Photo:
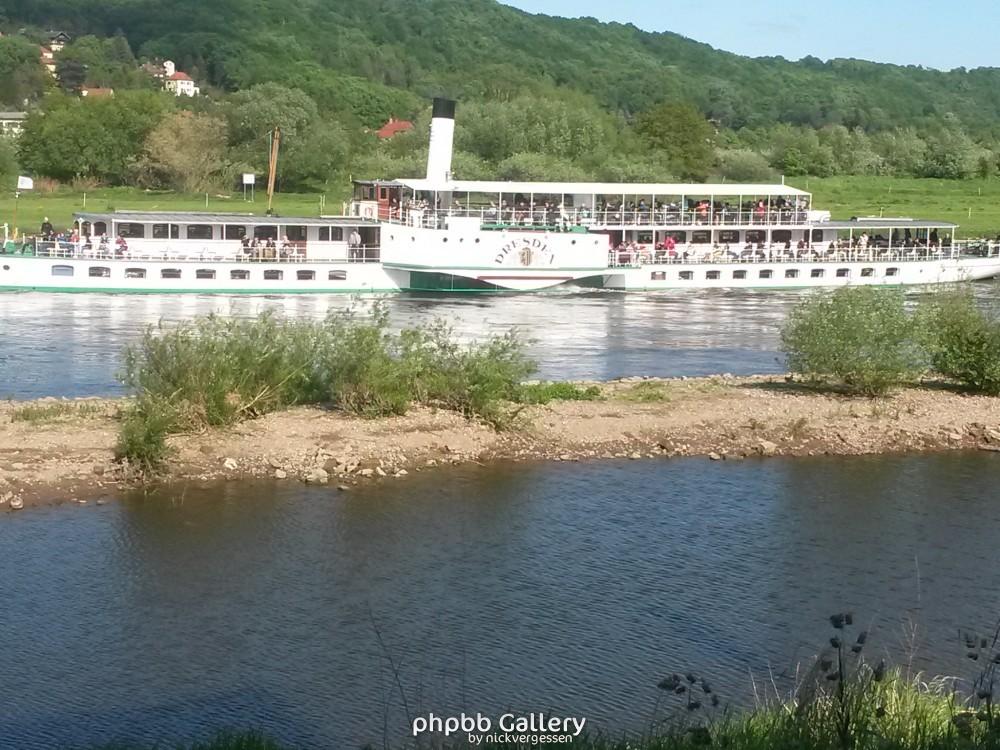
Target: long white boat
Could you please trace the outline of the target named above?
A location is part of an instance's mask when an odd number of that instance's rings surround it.
[[[569,287],[634,291],[727,288],[783,289],[856,285],[922,285],[978,280],[1000,275],[1000,243],[956,241],[957,225],[945,222],[883,217],[833,221],[829,212],[813,209],[811,193],[782,184],[610,184],[461,181],[451,176],[455,103],[435,100],[426,179],[356,181],[350,209],[338,217],[279,217],[235,213],[161,212],[78,213],[75,218],[79,239],[7,245],[0,259],[0,290],[285,294],[415,291],[531,291]]]

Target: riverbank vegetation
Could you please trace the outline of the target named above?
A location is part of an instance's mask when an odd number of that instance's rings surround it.
[[[729,750],[995,750],[1000,747],[1000,717],[993,703],[999,659],[996,635],[961,634],[974,673],[971,678],[945,677],[930,679],[888,666],[884,659],[866,660],[863,653],[871,647],[868,631],[853,627],[853,614],[840,612],[830,618],[833,628],[828,647],[800,669],[801,676],[791,695],[783,700],[758,698],[756,706],[746,711],[730,709],[708,681],[692,672],[667,674],[656,686],[660,696],[648,732],[619,737],[589,732],[560,745],[583,750],[681,750],[693,748],[725,748]],[[190,750],[292,750],[293,746],[276,743],[255,732],[223,735],[206,743],[189,745]],[[463,735],[460,739],[418,738],[413,748],[436,747],[445,750],[468,750],[476,746]],[[528,750],[539,745],[503,742],[491,746],[513,750]],[[115,750],[132,750],[132,745],[114,745]]]
[[[975,303],[969,290],[946,290],[930,294],[911,309],[902,290],[870,286],[850,287],[810,295],[793,308],[782,331],[782,345],[791,371],[808,379],[812,384],[839,387],[848,392],[874,397],[883,396],[896,387],[914,383],[923,375],[941,375],[972,392],[1000,396],[1000,315]]]
[[[600,390],[563,383],[526,383],[536,366],[525,354],[523,341],[512,331],[468,346],[459,343],[448,326],[441,322],[391,331],[386,310],[377,304],[371,313],[333,312],[323,321],[286,320],[267,313],[251,320],[206,317],[172,328],[149,328],[138,343],[125,348],[121,378],[136,398],[124,415],[118,446],[118,458],[144,473],[160,468],[167,453],[167,436],[228,426],[294,406],[319,405],[364,419],[404,415],[414,404],[445,409],[504,431],[514,426],[523,407],[559,400],[591,400],[600,396]]]

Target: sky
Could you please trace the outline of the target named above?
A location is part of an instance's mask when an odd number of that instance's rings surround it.
[[[1000,45],[997,30],[1000,25],[1000,0],[959,0],[947,3],[940,0],[792,0],[544,0],[500,0],[506,4],[534,13],[571,17],[590,16],[600,20],[630,23],[647,31],[671,31],[722,49],[750,56],[782,56],[793,61],[809,55],[825,60],[835,57],[854,58],[947,70],[958,67],[1000,67]]]

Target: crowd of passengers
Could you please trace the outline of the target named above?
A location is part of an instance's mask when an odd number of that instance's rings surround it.
[[[75,222],[71,230],[56,230],[46,216],[36,237],[24,237],[22,249],[44,255],[57,255],[61,257],[83,257],[105,259],[124,259],[129,257],[129,246],[126,238],[120,233],[113,241],[106,233],[93,235],[85,230],[81,232],[79,222]],[[301,243],[295,243],[285,234],[280,243],[273,238],[243,237],[241,241],[241,259],[258,262],[281,260],[299,260],[304,258],[304,249]],[[350,259],[360,259],[364,251],[361,235],[355,229],[348,237],[349,255]]]
[[[541,225],[560,228],[574,225],[593,224],[603,225],[628,224],[744,224],[801,223],[807,219],[807,205],[805,200],[778,198],[770,201],[760,200],[734,205],[729,202],[714,203],[707,199],[665,203],[660,201],[651,203],[642,198],[637,201],[599,201],[593,210],[588,206],[569,207],[551,200],[533,204],[523,198],[510,204],[504,199],[499,205],[492,201],[486,206],[469,206],[456,199],[447,211],[451,215],[480,217],[490,223],[514,225]],[[404,211],[428,211],[433,207],[430,201],[413,197],[400,204],[394,198],[389,204],[389,219],[401,219]],[[439,198],[433,208],[438,211],[445,209]]]
[[[744,245],[734,247],[728,243],[708,245],[704,244],[679,244],[671,235],[652,246],[634,241],[621,241],[611,249],[619,264],[633,265],[639,263],[699,260],[707,257],[720,260],[743,261],[764,261],[776,259],[820,259],[825,257],[841,259],[853,255],[863,255],[875,258],[894,252],[916,257],[933,254],[952,247],[951,236],[947,234],[941,239],[936,228],[926,238],[914,237],[907,228],[902,235],[896,229],[890,239],[881,234],[870,236],[865,232],[853,238],[839,238],[828,243],[813,243],[801,238],[794,247],[790,240],[780,243],[748,242]]]

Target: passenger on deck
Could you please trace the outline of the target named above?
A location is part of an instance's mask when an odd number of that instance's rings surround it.
[[[54,231],[53,225],[50,222],[48,217],[45,217],[41,225],[40,232],[41,238],[45,241],[51,241]]]
[[[349,260],[362,260],[362,239],[357,229],[353,229],[349,237]]]
[[[116,238],[115,255],[116,258],[125,258],[128,252],[128,245],[126,239],[120,234]]]

